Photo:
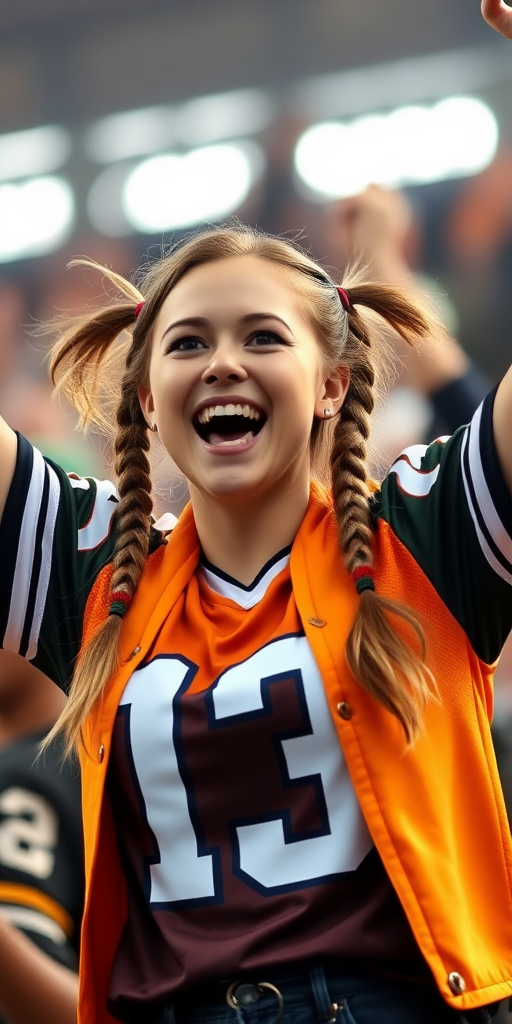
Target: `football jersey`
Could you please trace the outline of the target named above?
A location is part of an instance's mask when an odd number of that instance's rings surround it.
[[[417,978],[428,974],[406,919],[366,827],[339,744],[322,683],[294,601],[288,552],[281,552],[265,566],[251,586],[244,587],[209,565],[191,578],[179,607],[159,633],[147,658],[133,674],[121,698],[115,725],[108,783],[128,885],[129,914],[112,973],[109,1007],[121,1020],[133,1017],[133,1007],[197,987],[203,982],[283,963],[331,957],[369,969],[394,971]]]
[[[247,650],[239,645],[236,628],[226,641],[227,663],[211,667],[209,678],[199,680],[204,661],[205,621],[194,620],[193,649],[176,647],[180,618],[190,611],[184,591],[169,611],[165,649],[152,645],[154,655],[135,667],[119,706],[115,730],[122,733],[111,763],[111,792],[121,799],[134,811],[138,797],[139,864],[125,843],[125,868],[129,882],[129,897],[140,901],[143,915],[171,904],[185,914],[187,900],[203,899],[206,912],[219,904],[220,863],[215,839],[227,850],[226,836],[216,838],[212,821],[206,824],[194,798],[194,782],[201,770],[198,723],[208,727],[204,743],[219,751],[219,737],[233,718],[254,717],[264,734],[265,663],[259,651],[280,655],[289,640],[301,648],[302,663],[295,652],[291,664],[282,664],[283,715],[272,748],[273,766],[295,804],[258,806],[254,785],[248,822],[238,804],[222,827],[231,837],[232,882],[275,888],[273,876],[251,861],[251,836],[275,835],[278,826],[288,865],[307,843],[312,857],[323,838],[320,805],[329,810],[329,787],[322,769],[324,751],[318,748],[318,768],[304,776],[293,772],[294,757],[318,736],[311,721],[322,704],[307,701],[316,669],[309,662],[300,621],[288,622],[293,602],[284,602],[285,634],[271,628],[262,644]],[[492,394],[478,411],[470,426],[425,448],[419,445],[402,453],[372,500],[373,519],[387,523],[397,540],[393,572],[400,580],[400,548],[405,566],[417,565],[444,606],[451,632],[463,631],[469,652],[489,667],[496,659],[512,623],[512,503],[501,474],[492,436]],[[64,687],[79,644],[86,602],[112,555],[116,495],[109,484],[70,479],[20,438],[18,465],[0,529],[0,545],[7,554],[6,588],[0,598],[0,634],[5,645],[26,655]],[[169,777],[169,757],[173,762],[175,787],[155,786],[144,774],[148,757],[136,758],[144,748],[146,702],[158,721],[155,737],[166,716],[173,736],[161,769]],[[158,838],[161,818],[183,822],[182,833],[171,838],[188,870],[173,880],[172,857]],[[247,692],[250,703],[233,712],[228,701],[240,667],[254,657],[254,687]],[[318,881],[321,859],[311,867],[309,876],[282,873],[276,885],[284,887]],[[146,688],[147,702],[141,700],[136,684],[155,662],[163,682]],[[301,786],[310,790],[309,810],[299,812]],[[303,831],[292,814],[306,813]],[[343,772],[343,757],[338,757],[334,774]],[[357,806],[351,836],[358,836]],[[172,800],[182,801],[176,819]],[[138,706],[131,733],[132,703]],[[355,874],[363,859],[348,866]],[[337,861],[331,874],[344,874]],[[131,786],[124,784],[131,764]],[[196,887],[186,889],[191,873]],[[208,602],[195,601],[204,613]],[[159,661],[169,661],[162,675]],[[259,613],[258,604],[244,614]],[[161,807],[158,793],[167,794]],[[197,576],[189,586],[201,586]],[[310,814],[316,803],[316,822]]]
[[[45,734],[41,732],[22,737],[0,748],[0,909],[3,916],[13,925],[23,931],[51,957],[76,971],[84,888],[83,851],[79,772],[76,762],[62,761],[62,751],[59,744],[54,743],[38,758],[39,744]]]

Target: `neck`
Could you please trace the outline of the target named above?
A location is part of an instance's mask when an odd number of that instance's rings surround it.
[[[244,585],[250,585],[263,566],[280,550],[292,544],[306,511],[309,498],[309,484],[279,495],[273,494],[271,499],[255,500],[234,504],[205,497],[190,489],[197,531],[206,559],[214,565]]]

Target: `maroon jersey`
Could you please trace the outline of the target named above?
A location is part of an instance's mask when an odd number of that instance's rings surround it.
[[[170,996],[201,984],[278,964],[327,957],[377,970],[392,970],[400,962],[404,973],[416,977],[426,973],[425,965],[362,817],[325,698],[322,681],[304,633],[293,598],[287,552],[281,553],[265,568],[251,587],[242,587],[209,566],[202,567],[183,595],[179,628],[158,637],[149,658],[133,673],[121,700],[115,726],[109,784],[128,883],[129,915],[111,975],[110,1009],[127,1020],[137,1004]]]

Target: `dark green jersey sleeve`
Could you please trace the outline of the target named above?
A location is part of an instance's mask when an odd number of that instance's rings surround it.
[[[0,526],[0,646],[20,654],[32,662],[66,691],[73,663],[79,649],[86,601],[98,573],[111,558],[113,549],[113,523],[118,500],[113,483],[65,473],[59,466],[48,460],[23,437],[18,436],[18,463]]]
[[[441,438],[429,446],[415,445],[401,453],[373,501],[374,515],[385,519],[431,582],[447,608],[463,628],[475,653],[488,664],[492,664],[499,655],[512,624],[512,499],[503,478],[494,442],[492,418],[495,391],[490,393],[476,412],[469,426],[460,428],[451,438]]]

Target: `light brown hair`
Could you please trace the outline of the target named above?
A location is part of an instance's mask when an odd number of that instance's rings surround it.
[[[120,350],[124,368],[116,416],[115,463],[119,494],[111,590],[133,594],[141,577],[148,552],[152,510],[148,428],[138,400],[138,386],[147,379],[154,321],[163,302],[176,283],[193,267],[218,259],[249,255],[278,265],[289,274],[290,284],[303,299],[305,312],[314,328],[329,372],[340,366],[350,368],[350,385],[342,410],[332,423],[315,420],[311,438],[312,467],[321,475],[328,462],[342,554],[347,571],[373,564],[373,528],[369,500],[367,448],[375,399],[375,380],[380,351],[378,321],[383,331],[387,324],[407,341],[437,334],[439,325],[427,309],[423,309],[390,286],[366,283],[349,272],[342,284],[350,293],[350,309],[344,310],[334,282],[324,269],[293,243],[238,224],[201,232],[185,240],[139,275],[136,286],[103,267],[98,268],[125,298],[68,322],[52,352],[51,365],[52,380],[74,403],[84,424],[104,422],[97,396],[102,375],[110,367],[114,341],[129,332]],[[425,663],[424,633],[413,610],[380,595],[376,590],[361,593],[358,612],[346,646],[349,665],[362,686],[401,722],[408,742],[412,742],[419,732],[425,703],[435,691],[435,683]],[[69,748],[80,739],[83,722],[117,665],[121,618],[110,615],[80,654],[76,664],[68,702],[53,731],[65,731]],[[406,642],[396,628],[396,622],[406,623],[411,642]],[[135,321],[135,307],[143,298],[144,306]]]

